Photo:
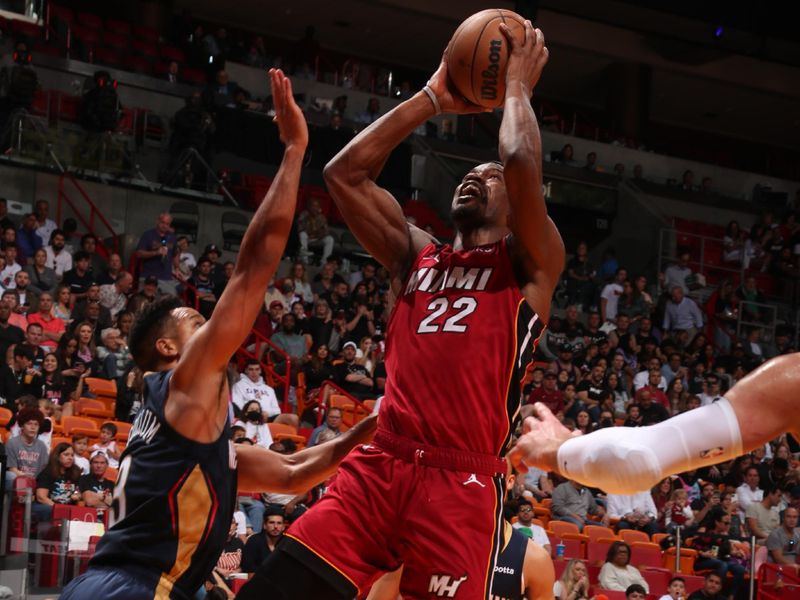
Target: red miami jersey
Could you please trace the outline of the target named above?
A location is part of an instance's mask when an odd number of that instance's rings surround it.
[[[521,380],[545,325],[524,299],[512,265],[507,237],[495,243],[457,251],[450,245],[429,244],[419,253],[396,300],[388,326],[386,354],[387,381],[380,417],[380,425],[400,435],[429,445],[504,456],[521,406]]]

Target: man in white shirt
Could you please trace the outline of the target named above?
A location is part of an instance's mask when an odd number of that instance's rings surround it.
[[[623,268],[618,268],[613,281],[605,286],[601,293],[601,317],[604,322],[614,322],[617,315],[619,298],[623,291],[622,284],[627,280],[627,271]]]
[[[752,466],[747,468],[744,478],[744,483],[736,489],[736,496],[738,504],[738,509],[741,520],[745,522],[747,508],[754,502],[760,502],[763,498],[763,490],[758,487],[760,478],[757,467]]]
[[[50,239],[52,232],[57,229],[56,223],[52,220],[48,218],[49,212],[49,202],[45,200],[41,199],[36,202],[34,213],[36,217],[36,227],[35,232],[41,239],[43,244],[47,243]]]
[[[701,406],[706,406],[722,399],[719,376],[714,373],[709,373],[706,377],[706,382],[705,391],[698,396],[701,402]]]
[[[48,245],[44,247],[47,256],[45,265],[49,268],[53,269],[60,278],[65,272],[71,270],[73,266],[72,256],[65,246],[65,235],[62,229],[56,229],[52,232]]]
[[[689,290],[687,282],[687,278],[693,273],[689,267],[690,256],[689,252],[682,251],[679,255],[677,264],[671,265],[664,270],[664,288],[667,290],[672,290],[674,286],[678,286],[682,289],[684,294],[688,294]]]
[[[265,421],[273,420],[281,411],[276,395],[273,389],[263,381],[261,365],[256,360],[247,361],[244,371],[241,375],[239,381],[235,383],[232,389],[232,400],[239,410],[243,409],[245,404],[252,400],[259,401]]]
[[[12,242],[7,242],[5,250],[5,267],[0,272],[0,284],[4,290],[16,288],[15,277],[16,273],[22,270],[21,265],[16,262],[18,250],[16,244]]]
[[[650,385],[650,371],[655,370],[662,371],[662,364],[660,359],[656,357],[652,357],[643,367],[643,369],[635,375],[633,381],[634,391],[637,391],[642,388]],[[668,385],[665,377],[662,375],[657,387],[662,391],[666,392]]]
[[[512,524],[513,528],[518,530],[525,535],[544,548],[551,555],[551,547],[549,538],[543,528],[533,522],[534,514],[531,504],[522,500],[519,505],[517,516],[517,521]]]
[[[645,491],[630,495],[607,494],[607,513],[610,518],[620,518],[618,529],[634,529],[646,532],[650,536],[659,531],[656,520],[657,510],[650,492]]]

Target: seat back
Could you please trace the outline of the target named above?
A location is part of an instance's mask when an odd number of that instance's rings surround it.
[[[6,426],[9,422],[13,414],[10,410],[6,408],[0,407],[0,427]]]
[[[624,529],[619,532],[619,537],[629,545],[635,542],[643,542],[647,543],[651,542],[650,538],[647,533],[638,530],[628,529]]]
[[[654,543],[637,541],[630,544],[631,550],[630,564],[640,569],[643,567],[653,567],[657,568],[663,566],[662,552],[659,545]]]
[[[608,551],[612,543],[605,541],[608,539],[602,537],[603,541],[594,540],[590,540],[587,546],[587,561],[591,564],[600,565],[606,561]]]
[[[550,531],[560,536],[561,536],[565,533],[580,533],[578,526],[571,522],[554,520],[549,522]]]
[[[93,431],[95,435],[99,435],[99,429],[95,421],[89,418],[76,416],[66,416],[62,418],[62,426],[66,435],[71,436],[76,429],[88,430]]]
[[[613,530],[609,528],[604,526],[594,525],[586,525],[584,528],[583,533],[587,535],[591,540],[595,540],[599,538],[615,538],[617,537]]]

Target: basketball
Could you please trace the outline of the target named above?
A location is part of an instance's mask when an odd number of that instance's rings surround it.
[[[503,22],[511,29],[512,35],[521,42],[524,38],[524,19],[513,11],[502,9],[488,9],[470,16],[458,28],[451,39],[447,62],[448,74],[454,85],[467,101],[486,108],[495,108],[503,105],[505,97],[505,75],[509,52],[508,41],[499,28]]]

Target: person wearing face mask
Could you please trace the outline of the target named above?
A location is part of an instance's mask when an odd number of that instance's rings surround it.
[[[237,424],[242,425],[245,430],[245,436],[253,441],[257,445],[265,448],[269,448],[273,441],[269,428],[266,424],[261,410],[261,406],[257,400],[251,400],[245,404],[242,413],[242,419]]]

